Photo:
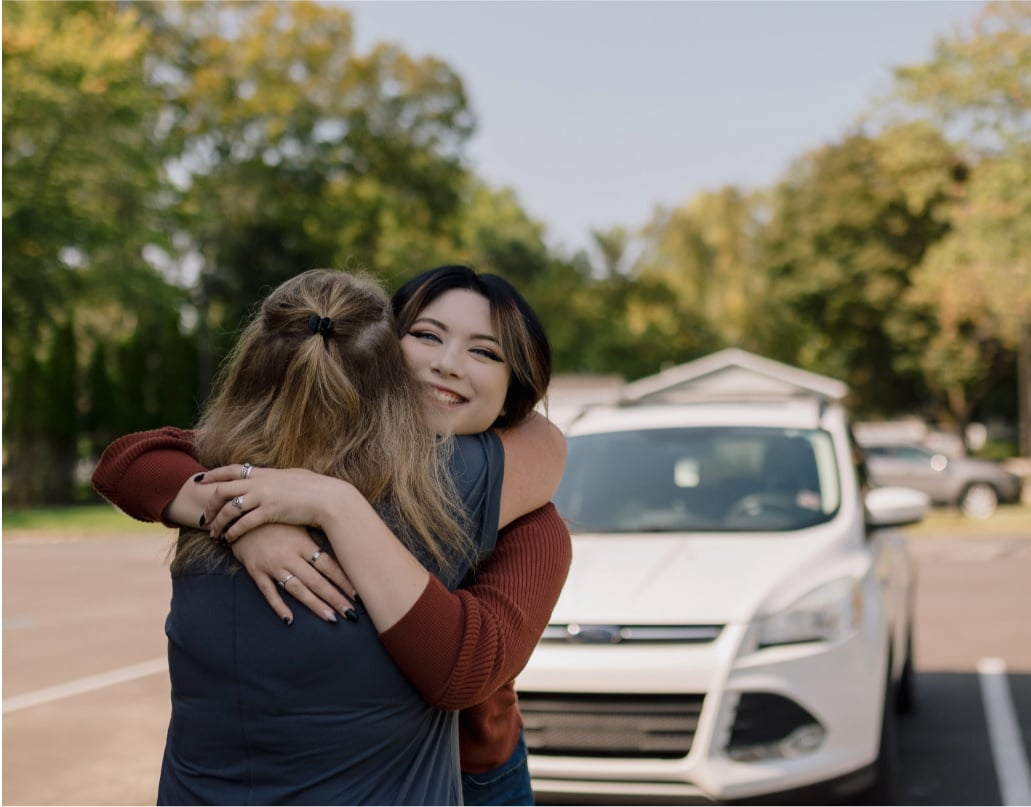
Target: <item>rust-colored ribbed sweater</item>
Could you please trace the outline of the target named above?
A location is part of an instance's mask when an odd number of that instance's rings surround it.
[[[380,638],[388,652],[430,705],[460,711],[461,768],[469,774],[491,770],[510,758],[522,726],[513,679],[525,665],[547,623],[567,575],[572,556],[569,530],[551,503],[505,527],[491,556],[482,564],[472,584],[452,593],[432,577],[415,605]],[[105,451],[92,477],[96,490],[129,515],[142,521],[163,521],[162,514],[187,479],[205,470],[195,458],[191,431],[169,427],[128,435],[112,443]]]

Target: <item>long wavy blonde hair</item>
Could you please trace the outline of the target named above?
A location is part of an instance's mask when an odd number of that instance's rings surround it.
[[[401,540],[421,558],[430,558],[445,574],[471,552],[471,542],[462,524],[463,509],[447,467],[449,444],[435,435],[425,420],[422,388],[407,370],[393,324],[390,302],[380,284],[369,276],[316,268],[284,282],[265,299],[220,370],[215,392],[200,419],[196,441],[200,461],[209,468],[246,461],[258,466],[281,468],[299,467],[343,479],[354,485],[385,518]],[[200,531],[183,531],[172,565],[176,569],[202,561],[217,562],[225,552]],[[317,332],[328,318],[332,325]]]

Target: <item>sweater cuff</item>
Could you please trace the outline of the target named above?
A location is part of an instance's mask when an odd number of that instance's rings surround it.
[[[164,519],[164,512],[187,480],[208,470],[189,455],[177,450],[158,450],[143,453],[127,467],[124,477],[151,480],[151,484],[139,487],[135,504],[140,510],[129,514],[142,520],[159,521],[166,526],[177,529],[180,525]]]

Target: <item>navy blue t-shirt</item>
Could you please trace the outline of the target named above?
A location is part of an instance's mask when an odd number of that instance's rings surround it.
[[[171,608],[166,624],[173,704],[158,792],[158,804],[461,804],[461,788],[457,739],[457,714],[428,706],[383,649],[370,617],[360,608],[358,622],[327,623],[302,607],[294,608],[294,623],[284,625],[245,572],[230,574],[228,567],[216,572],[174,573]],[[451,468],[470,517],[471,533],[482,554],[492,548],[497,535],[503,462],[501,441],[492,433],[457,438]]]

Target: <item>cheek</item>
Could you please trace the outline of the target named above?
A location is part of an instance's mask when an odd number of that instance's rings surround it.
[[[405,338],[400,342],[405,363],[410,371],[414,372],[423,368],[427,362],[425,355],[426,351],[421,348],[421,344],[416,340],[409,338]]]
[[[498,372],[494,373],[490,381],[491,399],[496,402],[499,412],[504,403],[508,390],[510,379],[510,372],[507,367],[503,367]]]

